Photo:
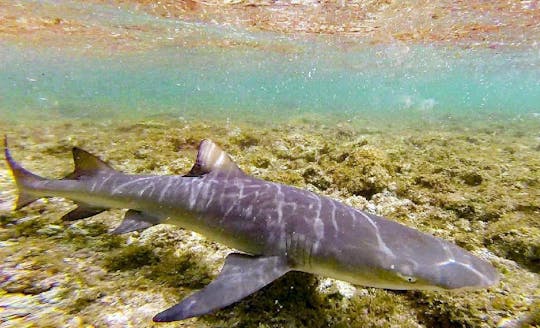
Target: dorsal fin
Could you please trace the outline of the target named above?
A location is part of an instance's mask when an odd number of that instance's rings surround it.
[[[85,150],[75,147],[72,150],[75,167],[75,171],[64,178],[65,179],[77,179],[82,176],[91,176],[101,172],[114,171],[114,169],[107,164],[96,156],[91,154]]]
[[[242,171],[231,158],[229,155],[210,140],[204,138],[199,145],[196,161],[190,172],[185,176],[200,176],[210,172],[218,170],[226,172],[227,171],[242,173]]]

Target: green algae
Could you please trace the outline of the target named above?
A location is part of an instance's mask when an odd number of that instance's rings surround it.
[[[340,292],[320,293],[318,277],[293,272],[242,301],[214,314],[189,321],[189,326],[290,327],[306,326],[321,327],[450,326],[473,327],[503,326],[512,322],[533,326],[538,325],[538,273],[538,199],[533,191],[538,187],[540,163],[535,150],[537,142],[527,134],[515,134],[512,126],[471,128],[467,131],[438,126],[419,130],[404,128],[399,133],[385,134],[385,127],[365,129],[352,123],[328,127],[312,119],[289,126],[275,128],[232,123],[228,129],[211,122],[198,122],[185,129],[182,122],[170,122],[106,124],[107,129],[92,123],[50,126],[51,135],[46,137],[46,161],[39,157],[41,148],[35,138],[41,129],[24,127],[24,147],[16,148],[16,158],[26,158],[23,163],[40,174],[50,167],[48,176],[61,177],[72,170],[68,145],[79,145],[108,160],[114,167],[126,172],[142,172],[183,174],[191,167],[200,138],[211,138],[228,151],[244,170],[264,179],[310,188],[351,203],[373,205],[388,217],[452,241],[491,260],[502,274],[502,283],[487,290],[461,293],[439,292],[395,292],[368,288],[347,299]],[[0,235],[7,241],[34,247],[34,251],[13,260],[33,262],[28,267],[39,273],[35,279],[21,273],[12,285],[0,285],[1,290],[22,291],[30,296],[41,296],[57,289],[54,285],[40,285],[40,281],[64,272],[70,273],[59,283],[66,292],[57,296],[64,308],[64,316],[79,315],[83,321],[95,325],[104,314],[124,311],[121,306],[139,300],[125,300],[117,305],[100,306],[99,302],[117,296],[117,290],[156,295],[157,299],[165,298],[172,304],[209,281],[218,268],[208,266],[205,257],[214,252],[216,246],[200,241],[196,250],[174,250],[176,238],[160,231],[161,238],[149,240],[148,246],[124,243],[133,236],[112,236],[108,233],[119,219],[109,220],[117,214],[105,214],[65,226],[59,220],[65,208],[60,209],[57,201],[38,203],[16,213],[2,214]],[[141,259],[133,268],[126,264],[115,268],[106,263]],[[409,205],[390,202],[387,193],[397,199],[410,201]],[[72,256],[70,252],[77,254],[77,259],[64,263],[57,258]],[[11,126],[10,135],[23,135],[16,126]],[[89,275],[84,271],[91,267],[101,273]],[[139,326],[150,326],[150,314],[146,322]],[[12,248],[0,249],[1,256]],[[532,129],[517,125],[516,129]],[[115,143],[123,147],[110,147]]]
[[[317,278],[309,274],[298,272],[291,272],[273,283],[236,304],[228,307],[215,314],[204,316],[206,321],[217,326],[228,326],[251,327],[262,325],[261,327],[324,327],[326,322],[323,298],[316,292]]]
[[[169,251],[159,257],[158,262],[152,266],[145,272],[145,276],[150,279],[166,286],[175,288],[180,287],[197,288],[201,288],[207,285],[211,280],[210,271],[209,267],[202,262],[199,256],[191,252],[184,252],[177,254]]]
[[[205,316],[204,320],[217,326],[260,327],[371,327],[389,326],[414,327],[414,322],[409,319],[414,317],[414,312],[406,308],[414,304],[406,299],[403,292],[397,293],[374,289],[348,299],[337,291],[322,293],[318,290],[319,286],[319,281],[315,276],[300,272],[291,272],[259,291],[236,304],[214,314]],[[400,299],[403,303],[396,302],[396,298]]]
[[[74,292],[75,296],[71,295],[68,296],[74,298],[66,308],[69,314],[75,314],[79,313],[92,304],[98,299],[102,296],[100,292],[94,289],[88,289],[81,292],[75,293]]]
[[[29,236],[36,234],[38,230],[44,226],[44,224],[41,220],[37,219],[31,219],[17,224],[15,227],[14,234],[15,232],[14,237]]]
[[[525,328],[526,326],[533,327],[540,327],[540,300],[536,300],[532,306],[532,310],[529,316],[524,320],[523,325]]]
[[[302,176],[303,177],[306,184],[311,184],[318,188],[319,190],[323,190],[323,191],[327,189],[331,186],[332,182],[329,178],[324,175],[324,173],[317,169],[313,167],[308,167],[303,171]]]
[[[62,237],[62,240],[72,245],[78,249],[90,248],[96,251],[109,251],[120,246],[123,240],[120,236],[108,234],[109,227],[102,222],[96,221],[81,221],[81,222],[71,226],[66,229]]]
[[[184,252],[177,254],[171,251],[167,251],[159,255],[157,255],[155,250],[150,246],[145,245],[131,244],[107,255],[104,260],[104,266],[107,270],[112,271],[118,270],[122,271],[142,269],[143,276],[160,284],[175,288],[181,287],[196,288],[201,288],[210,282],[209,268],[201,262],[201,258],[190,252]]]
[[[142,245],[128,245],[128,246],[118,250],[108,255],[104,260],[104,267],[109,270],[130,270],[137,269],[144,266],[154,264],[158,262],[158,258],[150,247]]]
[[[326,190],[332,183],[337,188],[345,191],[352,195],[359,195],[368,199],[387,188],[391,181],[391,173],[394,169],[393,165],[389,163],[384,153],[379,150],[369,146],[366,139],[361,139],[352,143],[347,143],[340,147],[336,147],[332,149],[328,143],[325,144],[318,150],[317,155],[321,158],[318,163],[326,174],[319,174],[319,178],[315,182],[323,187],[321,190]]]
[[[453,301],[455,298],[451,300],[445,297],[443,298],[423,295],[419,300],[418,304],[425,307],[422,312],[421,320],[429,326],[434,327],[491,327],[496,325],[495,321],[486,318],[483,314],[487,309],[488,304],[485,298],[474,304],[470,302],[462,302],[461,300]]]
[[[412,327],[416,325],[412,318],[416,317],[417,313],[414,309],[416,304],[407,299],[405,292],[394,292],[374,289],[363,294],[354,296],[343,314],[333,314],[336,318],[330,321],[331,325],[335,323],[337,327],[354,327],[358,326],[369,327],[394,326],[407,327]]]
[[[494,251],[499,256],[511,259],[529,268],[532,272],[540,273],[540,222],[532,216],[519,212],[514,212],[511,214],[506,214],[498,221],[492,224],[487,231],[486,239],[487,239],[488,248]]]
[[[233,136],[230,140],[231,143],[238,145],[242,149],[243,149],[258,145],[260,143],[260,139],[253,134],[251,133],[245,132],[241,132],[240,134]]]
[[[0,215],[0,228],[8,228],[4,231],[0,231],[0,240],[6,240],[12,238],[26,237],[42,235],[54,235],[60,233],[62,229],[56,225],[51,224],[56,213],[46,210],[43,204],[38,204],[14,213]]]

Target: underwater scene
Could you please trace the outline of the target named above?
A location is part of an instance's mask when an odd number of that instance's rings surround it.
[[[0,327],[540,327],[540,2],[532,1],[254,0],[0,0],[0,134],[6,137],[0,175]],[[137,181],[123,181],[97,207],[95,191],[123,174],[164,177],[175,175],[196,183],[215,173],[218,185],[225,185],[231,180],[218,180],[220,171],[238,172],[248,185],[257,179],[301,189],[291,189],[292,209],[310,197],[358,211],[376,229],[373,245],[361,240],[368,250],[362,269],[355,268],[356,258],[339,258],[345,247],[316,270],[317,252],[326,229],[320,230],[322,206],[314,216],[294,210],[268,209],[302,223],[291,234],[312,228],[320,240],[292,238],[282,255],[277,249],[256,251],[246,231],[258,198],[238,210],[247,221],[231,234],[228,226],[196,227],[150,214],[141,209],[177,206],[179,199],[163,205],[172,183],[150,185],[161,195],[160,204],[150,206],[143,187],[135,201],[117,197],[118,190]],[[410,284],[380,284],[395,268],[379,273],[378,254],[398,254],[416,240],[424,246],[435,240],[448,253],[464,251],[469,271],[443,272],[448,279],[426,279],[440,262],[409,275],[398,272],[392,279],[406,278]],[[226,281],[223,289],[251,290],[235,298],[224,292],[207,295],[204,302],[221,304],[169,323],[155,316],[229,274],[234,269],[239,278]],[[254,272],[236,262],[265,257],[288,260]],[[494,268],[499,275],[489,283],[460,283],[484,274],[475,261]],[[413,263],[425,263],[438,249],[420,248],[407,255]],[[384,233],[376,215],[401,224]],[[352,275],[337,275],[334,269],[342,262]],[[255,275],[266,277],[260,287],[249,287]],[[94,186],[84,192],[74,185],[85,181]],[[249,187],[234,181],[241,198]],[[371,277],[362,284],[353,278],[357,274]],[[289,201],[279,186],[277,196]],[[358,239],[369,236],[359,228]],[[295,261],[299,258],[309,261],[303,266]],[[205,149],[205,139],[215,142]],[[294,216],[304,214],[305,222]]]

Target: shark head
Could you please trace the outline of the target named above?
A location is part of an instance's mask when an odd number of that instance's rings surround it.
[[[409,228],[390,221],[378,221],[380,235],[386,247],[375,259],[376,263],[372,263],[373,272],[369,272],[370,286],[392,289],[409,290],[455,290],[485,288],[496,284],[499,280],[499,275],[496,269],[488,262],[474,255],[468,251],[454,244]]]
[[[484,288],[496,284],[499,280],[499,274],[491,264],[479,258],[460,248],[448,243],[442,248],[445,252],[450,251],[452,255],[447,255],[443,257],[434,257],[437,251],[429,252],[422,258],[397,258],[390,264],[383,268],[379,269],[376,277],[373,277],[372,285],[385,288],[403,290],[458,290]]]
[[[454,290],[483,288],[496,284],[499,280],[499,274],[491,264],[455,244],[372,214],[356,211],[357,230],[347,225],[336,238],[330,238],[322,257],[322,266],[316,273],[335,277],[358,285],[397,290]]]

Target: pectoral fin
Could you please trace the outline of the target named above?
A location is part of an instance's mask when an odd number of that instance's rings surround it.
[[[232,253],[226,259],[223,268],[218,277],[203,289],[188,297],[178,304],[156,315],[153,319],[156,322],[166,322],[175,321],[206,314],[234,303],[255,292],[281,276],[290,270],[285,258],[276,256],[270,257],[257,257],[236,253]]]
[[[134,210],[128,210],[125,214],[124,219],[118,227],[112,231],[112,234],[122,234],[134,231],[143,230],[152,226],[160,223],[160,218],[138,211]]]

